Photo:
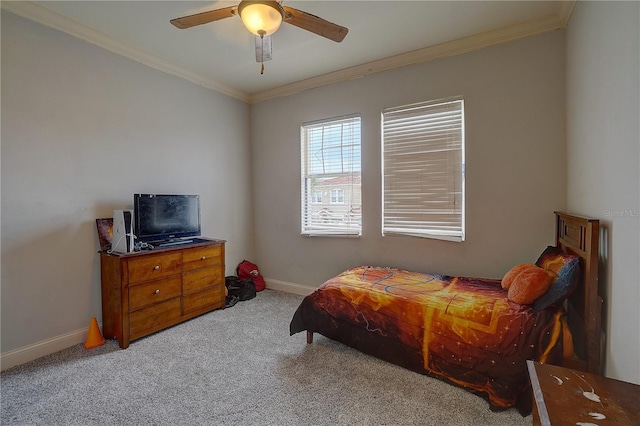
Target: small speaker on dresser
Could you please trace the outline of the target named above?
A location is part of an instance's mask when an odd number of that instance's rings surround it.
[[[133,210],[114,210],[113,217],[113,231],[111,251],[118,253],[128,253],[134,251],[134,242],[133,217]]]

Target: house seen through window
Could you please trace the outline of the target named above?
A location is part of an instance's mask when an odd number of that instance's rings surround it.
[[[361,234],[361,120],[359,116],[350,116],[304,124],[301,129],[301,201],[302,235],[335,235],[356,236]]]

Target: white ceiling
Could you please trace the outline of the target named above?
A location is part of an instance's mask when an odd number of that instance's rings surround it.
[[[260,65],[255,60],[253,36],[246,30],[238,16],[187,29],[179,30],[169,23],[170,19],[223,7],[236,5],[239,1],[73,1],[2,2],[2,8],[81,38],[154,67],[249,102],[255,102],[335,81],[353,78],[395,67],[459,53],[566,26],[575,1],[309,1],[285,0],[285,5],[307,12],[348,28],[349,32],[343,42],[337,43],[285,23],[272,37],[273,59],[265,63],[265,73],[260,75]]]

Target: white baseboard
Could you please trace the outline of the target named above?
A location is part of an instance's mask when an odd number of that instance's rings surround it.
[[[305,296],[311,293],[315,288],[299,284],[265,278],[266,288],[295,294]]]
[[[75,345],[85,341],[88,333],[88,327],[81,329],[23,347],[0,354],[0,369],[3,371],[9,368],[26,363],[28,362]],[[265,278],[266,288],[295,294],[305,296],[311,293],[316,288],[288,282]],[[102,330],[102,324],[99,324],[100,330]]]
[[[23,347],[0,354],[0,369],[3,371],[14,366],[20,365],[36,359],[56,352],[85,341],[87,336],[89,327],[81,329]],[[102,330],[102,325],[99,324],[100,330]]]

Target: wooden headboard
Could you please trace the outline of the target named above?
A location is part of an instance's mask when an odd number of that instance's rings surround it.
[[[572,333],[576,358],[564,360],[564,366],[571,368],[596,374],[601,374],[602,352],[602,333],[601,320],[603,300],[598,293],[599,222],[600,221],[560,212],[555,212],[556,218],[556,246],[561,248],[570,253],[580,256],[581,260],[581,271],[580,284],[569,298],[564,302],[568,315],[568,323]]]

